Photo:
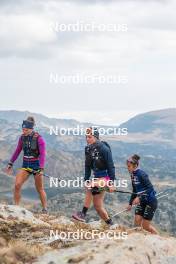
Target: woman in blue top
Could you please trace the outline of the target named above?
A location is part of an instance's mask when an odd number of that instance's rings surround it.
[[[129,172],[131,176],[132,185],[133,189],[133,193],[138,193],[136,194],[132,194],[127,208],[130,212],[132,206],[136,206],[135,213],[135,224],[144,227],[142,228],[154,234],[158,233],[156,229],[152,226],[151,222],[157,208],[157,202],[156,193],[150,180],[148,176],[144,171],[139,168],[139,163],[140,157],[136,154],[132,156],[127,160],[127,167]]]
[[[81,222],[85,222],[87,212],[90,207],[92,202],[93,202],[95,208],[100,217],[109,225],[113,225],[112,220],[104,207],[105,190],[101,190],[100,192],[99,187],[104,187],[108,186],[110,193],[114,191],[113,183],[115,179],[115,168],[110,147],[107,142],[100,141],[99,137],[99,133],[98,129],[94,127],[94,128],[91,127],[86,130],[86,137],[87,145],[85,148],[85,175],[84,179],[87,184],[86,189],[86,194],[84,204],[82,211],[79,211],[72,215],[73,218]],[[91,175],[93,177],[90,181]]]

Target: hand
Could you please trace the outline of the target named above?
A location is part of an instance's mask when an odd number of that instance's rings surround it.
[[[33,175],[36,176],[43,176],[44,172],[44,170],[42,169],[38,169],[40,170],[35,170],[37,171],[33,170]]]
[[[9,174],[7,175],[12,175],[13,173],[13,167],[11,165],[7,165],[7,167],[5,169],[5,173]]]
[[[136,197],[133,201],[132,205],[136,205],[140,204],[140,200],[139,197]]]
[[[44,172],[44,169],[40,169],[39,174],[39,175],[43,176]]]
[[[131,211],[132,207],[132,205],[129,205],[126,207],[127,211]]]

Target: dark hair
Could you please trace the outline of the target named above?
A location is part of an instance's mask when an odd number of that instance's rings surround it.
[[[135,153],[132,157],[132,158],[134,161],[135,162],[138,164],[140,159],[140,156],[136,154]]]
[[[94,127],[90,127],[86,129],[86,136],[90,134],[91,136],[92,134],[95,138],[99,139],[99,133],[98,128]]]
[[[28,116],[26,120],[32,123],[34,124],[32,125],[35,125],[35,121],[34,117],[30,116]]]
[[[129,162],[133,164],[138,166],[139,164],[140,156],[136,154],[133,155],[127,159],[127,162]]]

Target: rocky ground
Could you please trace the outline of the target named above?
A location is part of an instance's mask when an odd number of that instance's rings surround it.
[[[49,264],[81,263],[100,264],[122,263],[135,264],[160,264],[176,264],[176,238],[164,236],[158,236],[151,235],[139,229],[128,229],[122,226],[116,225],[109,229],[104,224],[99,221],[88,224],[83,224],[71,221],[69,218],[59,215],[45,215],[33,214],[24,208],[11,205],[0,204],[0,264],[15,264],[22,263]],[[94,238],[87,235],[90,234],[94,234]]]

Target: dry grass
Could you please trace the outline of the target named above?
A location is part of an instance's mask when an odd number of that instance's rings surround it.
[[[37,257],[45,253],[47,249],[42,245],[29,245],[25,243],[23,242],[25,241],[18,241],[12,240],[8,243],[3,239],[1,237],[0,242],[1,246],[3,246],[0,250],[0,263],[6,264],[10,264],[31,263],[35,260],[37,259]]]
[[[75,232],[78,230],[82,230],[83,233],[88,231],[91,232],[94,228],[87,224],[75,221],[75,224],[61,224],[52,222],[52,220],[58,219],[57,216],[41,215],[34,216],[39,219],[40,219],[51,226],[47,226],[44,224],[33,224],[27,221],[7,220],[0,219],[0,263],[7,264],[33,263],[37,258],[39,256],[43,255],[46,251],[50,250],[63,248],[75,246],[75,245],[81,242],[77,240],[63,241],[61,239],[57,239],[52,242],[47,244],[47,245],[40,241],[45,241],[49,242],[50,230],[57,231],[58,233],[63,232]],[[104,233],[108,231],[108,226],[102,223],[99,228],[100,232],[104,231]],[[74,258],[70,259],[70,263],[75,263],[81,260],[79,256]],[[126,231],[125,227],[117,227],[116,232],[121,232]],[[84,235],[83,238],[84,241]]]

